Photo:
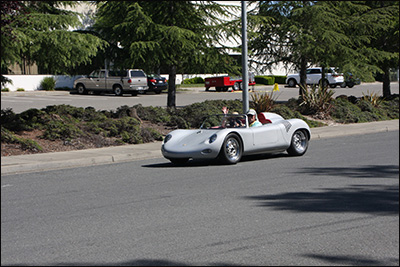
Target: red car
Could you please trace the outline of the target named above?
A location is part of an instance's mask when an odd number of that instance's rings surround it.
[[[217,92],[222,91],[228,91],[228,90],[231,86],[233,91],[242,90],[242,78],[232,78],[229,76],[218,76],[216,77],[211,77],[205,78],[205,83],[206,91],[208,91],[210,87],[215,87]],[[249,74],[249,81],[248,85],[250,85],[254,86],[256,83],[254,79],[254,74],[250,73]]]

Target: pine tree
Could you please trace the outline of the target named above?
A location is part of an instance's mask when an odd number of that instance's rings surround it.
[[[154,71],[161,68],[166,69],[169,73],[169,82],[167,106],[175,109],[176,101],[176,87],[175,82],[176,74],[188,70],[201,73],[218,71],[239,72],[232,60],[223,49],[222,40],[239,33],[240,29],[223,20],[222,16],[233,16],[230,12],[235,7],[218,5],[211,1],[201,1],[197,3],[193,1],[127,1],[119,2],[108,1],[99,3],[94,29],[110,43],[110,47],[115,47],[114,52],[109,55],[116,66],[125,68],[130,67],[142,68],[146,71]]]
[[[264,1],[259,3],[257,16],[274,18],[272,22],[260,24],[250,42],[249,46],[258,58],[260,63],[266,63],[268,68],[278,62],[282,62],[287,66],[292,64],[296,69],[300,69],[300,83],[304,86],[306,78],[305,71],[311,65],[319,65],[323,67],[336,66],[343,72],[351,72],[364,79],[370,79],[374,72],[383,71],[384,66],[398,67],[399,52],[398,30],[399,26],[398,17],[399,11],[398,2],[394,1]],[[384,89],[383,96],[390,95],[390,90]]]
[[[73,31],[70,29],[80,26],[79,15],[78,13],[64,9],[67,7],[76,5],[77,1],[15,1],[19,3],[24,12],[13,17],[13,19],[5,28],[7,34],[3,34],[3,26],[2,29],[2,38],[1,42],[2,48],[2,57],[1,61],[2,67],[2,72],[5,71],[5,67],[15,62],[20,64],[24,61],[31,63],[35,62],[38,66],[40,73],[59,74],[65,74],[67,68],[75,67],[80,64],[90,62],[90,58],[96,55],[99,49],[103,49],[106,43],[96,36],[89,34],[84,34],[77,31]]]

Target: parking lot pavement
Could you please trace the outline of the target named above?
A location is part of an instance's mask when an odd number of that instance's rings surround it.
[[[111,147],[63,152],[43,153],[15,156],[1,157],[1,175],[50,170],[104,164],[110,164],[118,162],[123,162],[162,157],[161,150],[161,142],[154,142],[145,144],[131,145],[126,145]],[[327,126],[314,128],[311,129],[311,140],[351,135],[379,132],[395,131],[399,131],[399,120],[392,120],[388,121],[381,121],[377,122]]]

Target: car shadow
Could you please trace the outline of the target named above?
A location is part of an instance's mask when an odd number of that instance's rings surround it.
[[[150,168],[190,168],[195,167],[218,166],[224,166],[229,165],[224,163],[223,163],[218,160],[214,159],[210,160],[190,160],[186,163],[182,164],[176,164],[169,162],[142,165],[141,167]],[[246,162],[255,161],[265,160],[277,158],[282,158],[291,157],[287,154],[283,153],[276,153],[274,154],[259,154],[255,155],[243,156],[240,162],[236,163],[238,164]]]

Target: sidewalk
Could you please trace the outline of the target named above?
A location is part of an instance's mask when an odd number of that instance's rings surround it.
[[[162,158],[161,149],[161,142],[153,142],[144,144],[119,146],[94,149],[78,150],[74,151],[62,152],[44,153],[5,157],[1,157],[1,175],[59,169],[103,164],[107,164],[154,158]],[[311,129],[311,140],[328,138],[349,135],[353,135],[380,132],[395,131],[399,131],[399,120],[386,121],[329,126],[314,128]]]

